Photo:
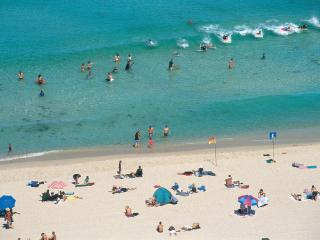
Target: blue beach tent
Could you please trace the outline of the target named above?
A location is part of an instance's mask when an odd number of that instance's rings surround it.
[[[169,190],[168,190],[165,188],[161,187],[159,188],[154,192],[153,197],[155,198],[157,203],[161,205],[165,205],[166,204],[171,203],[172,199],[172,195]]]

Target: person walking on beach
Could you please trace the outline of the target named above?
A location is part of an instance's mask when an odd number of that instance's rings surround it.
[[[234,68],[235,64],[234,60],[235,59],[231,58],[228,63],[228,69],[230,69]]]
[[[24,80],[24,73],[21,71],[19,71],[18,74],[18,79],[20,80]]]
[[[164,137],[168,137],[169,133],[169,128],[166,124],[163,130],[163,135]]]
[[[138,130],[135,134],[135,142],[134,147],[136,148],[140,147],[140,130]]]
[[[48,238],[45,233],[41,233],[41,237],[40,240],[48,240]]]
[[[121,175],[122,167],[122,162],[120,159],[118,167],[118,174]]]

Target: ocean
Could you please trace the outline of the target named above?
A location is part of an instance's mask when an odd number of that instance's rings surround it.
[[[257,1],[247,0],[165,1],[161,0],[131,1],[114,0],[70,1],[65,0],[49,1],[38,0],[18,1],[0,0],[0,57],[0,157],[6,156],[9,142],[13,145],[15,154],[99,146],[128,145],[133,143],[135,130],[141,129],[143,142],[147,142],[147,129],[150,124],[155,128],[155,144],[192,142],[213,135],[223,138],[265,132],[266,139],[270,130],[285,131],[308,128],[320,129],[320,0]],[[113,55],[120,53],[121,59],[118,73],[113,74],[114,82],[105,82],[106,74],[115,66]],[[93,64],[92,76],[87,79],[87,73],[80,72],[80,65],[90,60]],[[212,42],[217,48],[199,53],[199,43],[204,40]],[[130,53],[135,61],[131,71],[125,71],[126,57]],[[38,74],[42,74],[48,82],[40,87],[34,82]],[[171,130],[170,139],[161,138],[162,129],[167,124]],[[171,58],[179,68],[168,72],[168,63]],[[151,49],[145,43],[151,39],[159,44]],[[20,70],[25,73],[25,80],[19,81],[16,74]],[[228,70],[228,60],[234,59],[235,67]],[[231,43],[223,43],[222,35],[228,35]],[[308,30],[304,31],[297,28],[303,24],[308,24]],[[177,45],[182,41],[190,46],[184,49]],[[38,96],[41,89],[46,93],[44,97]],[[256,36],[260,29],[264,37]]]

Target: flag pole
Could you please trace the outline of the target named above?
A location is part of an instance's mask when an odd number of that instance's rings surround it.
[[[217,167],[217,161],[216,148],[216,143],[214,144],[215,146],[215,163]]]

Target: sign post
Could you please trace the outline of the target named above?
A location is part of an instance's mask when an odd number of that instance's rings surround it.
[[[269,135],[269,139],[272,140],[273,146],[273,158],[272,159],[274,163],[275,161],[274,151],[275,145],[277,134],[277,132],[270,132]]]
[[[217,151],[216,144],[216,137],[212,136],[213,137],[209,137],[208,140],[208,144],[214,144],[214,148],[215,158],[215,164],[217,167],[217,158],[216,149]]]

